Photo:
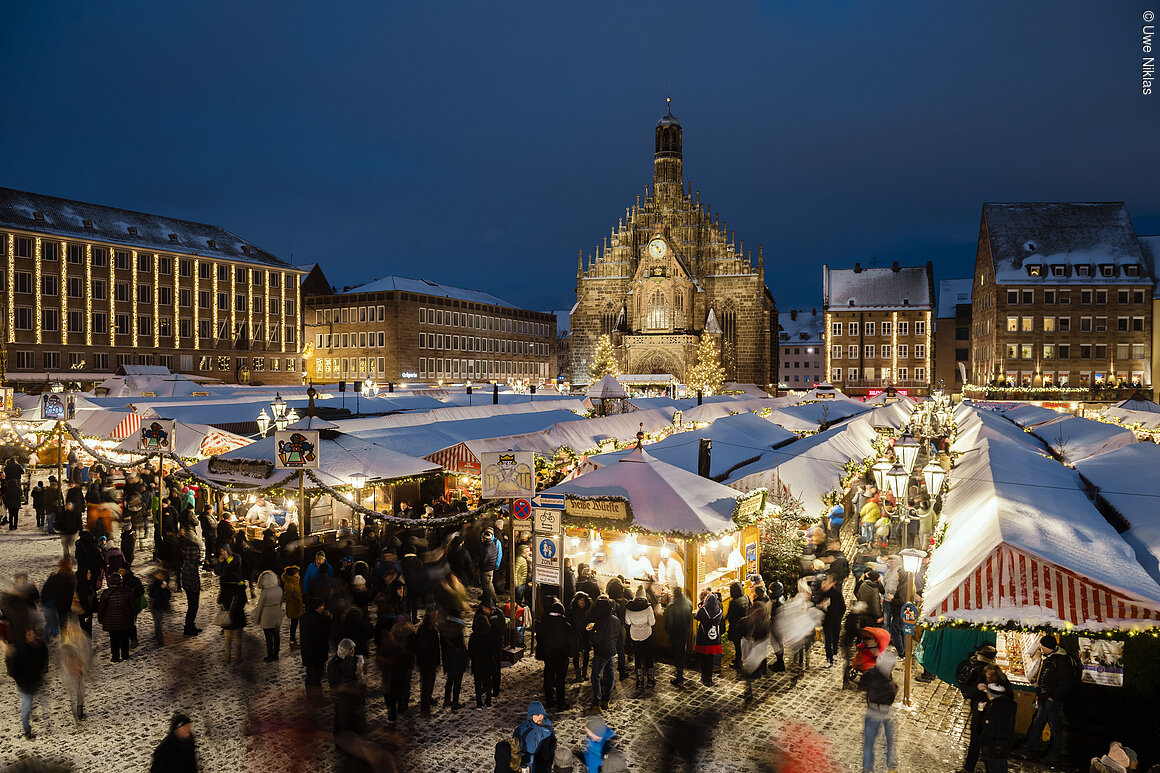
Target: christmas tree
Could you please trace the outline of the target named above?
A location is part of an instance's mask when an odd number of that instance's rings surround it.
[[[687,377],[688,386],[691,391],[701,389],[705,395],[711,395],[720,390],[725,378],[725,372],[720,362],[720,358],[715,341],[711,335],[703,335],[698,348],[696,365],[689,370]]]
[[[614,349],[608,335],[602,335],[598,340],[593,363],[589,371],[590,381],[594,383],[607,375],[619,376],[620,372]]]

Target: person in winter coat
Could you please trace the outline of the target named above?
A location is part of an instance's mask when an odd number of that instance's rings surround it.
[[[577,568],[577,578],[575,588],[576,593],[582,592],[588,595],[591,603],[600,597],[601,593],[599,586],[588,565],[584,564],[579,564]]]
[[[567,615],[568,621],[577,637],[577,651],[573,658],[573,665],[576,681],[581,681],[587,678],[588,674],[589,657],[591,649],[591,633],[588,629],[588,625],[592,611],[592,601],[587,593],[579,590],[574,593]]]
[[[968,661],[970,665],[970,673],[959,687],[961,693],[968,704],[970,714],[969,733],[969,740],[963,767],[966,771],[974,771],[981,754],[982,732],[982,715],[988,699],[986,692],[986,668],[993,666],[997,651],[994,646],[987,644],[971,655]]]
[[[344,638],[337,645],[336,652],[327,665],[327,679],[334,710],[334,736],[349,732],[360,736],[366,733],[365,708],[365,685],[362,680],[362,659],[354,653],[354,642]]]
[[[74,717],[82,722],[85,718],[84,706],[85,684],[91,669],[92,655],[91,640],[76,622],[69,621],[62,631],[59,653],[61,678],[70,697]]]
[[[429,605],[425,613],[423,619],[416,631],[414,641],[415,659],[420,675],[420,716],[429,716],[433,702],[433,694],[436,672],[440,664],[440,644],[437,624],[438,613],[435,605]]]
[[[69,558],[78,534],[81,530],[82,522],[82,516],[86,510],[86,504],[83,492],[78,482],[69,486],[63,505],[56,522],[56,528],[61,536],[62,551],[65,558]]]
[[[714,657],[722,653],[721,641],[723,618],[720,601],[714,593],[708,592],[704,596],[695,618],[698,625],[694,650],[699,655],[702,684],[708,687],[712,686]]]
[[[897,654],[887,643],[887,648],[875,652],[875,664],[863,674],[860,686],[866,693],[867,705],[864,716],[863,771],[874,771],[874,748],[879,729],[885,731],[887,768],[894,771],[897,767],[896,752],[894,742],[893,723],[891,715],[893,703],[897,693],[897,687],[893,681],[892,672],[897,659]]]
[[[867,500],[862,506],[859,512],[862,531],[862,537],[868,542],[874,540],[876,524],[881,516],[881,510],[879,504],[879,497],[876,495]]]
[[[765,648],[771,633],[772,603],[768,596],[764,585],[759,584],[754,587],[747,623],[747,639],[751,647],[757,646]],[[762,675],[766,672],[766,663],[764,657],[751,672],[749,676],[754,677]]]
[[[585,723],[585,742],[581,758],[585,766],[586,773],[599,773],[605,763],[605,757],[609,749],[609,744],[616,736],[615,732],[610,728],[602,717],[596,716],[590,716]]]
[[[298,649],[297,632],[300,619],[303,614],[303,597],[300,584],[299,567],[295,565],[287,565],[281,576],[285,606],[285,616],[290,619],[289,628],[289,641],[291,649]]]
[[[241,632],[246,624],[245,610],[246,594],[241,561],[227,544],[219,548],[218,561],[213,571],[220,576],[220,587],[217,602],[220,608],[229,612],[222,628],[225,632],[225,650],[224,661],[227,665],[231,663],[234,644],[240,650],[242,641]]]
[[[169,587],[169,576],[167,571],[161,568],[156,568],[153,572],[148,590],[149,602],[149,608],[153,619],[155,640],[158,646],[164,646],[163,627],[164,618],[171,610],[171,601],[172,593]]]
[[[441,649],[440,653],[445,677],[445,686],[443,708],[449,707],[455,712],[462,706],[459,700],[462,680],[468,661],[468,649],[464,636],[465,622],[460,618],[451,614],[442,614],[438,627]]]
[[[44,714],[48,715],[47,695],[41,692],[48,659],[48,647],[38,635],[34,627],[30,627],[24,633],[24,638],[13,643],[6,660],[8,674],[13,677],[20,695],[21,708],[20,715],[23,734],[27,740],[34,737],[31,727],[31,713],[34,701],[40,695]]]
[[[885,650],[890,644],[889,632],[884,629],[876,627],[864,627],[861,633],[861,641],[856,645],[857,653],[853,662],[853,670],[862,675],[873,667],[877,659],[878,653]]]
[[[111,661],[115,663],[128,659],[131,632],[136,611],[134,601],[133,590],[119,574],[114,574],[108,578],[109,587],[101,594],[98,610],[98,620],[110,637]]]
[[[491,706],[493,691],[492,682],[495,670],[494,664],[499,656],[502,642],[491,621],[492,609],[488,600],[484,599],[477,608],[472,625],[472,633],[468,641],[467,650],[470,660],[476,699],[476,707]]]
[[[865,617],[869,624],[880,624],[883,619],[882,595],[883,589],[879,581],[879,576],[876,571],[871,570],[866,572],[862,579],[855,589],[855,598],[866,605]]]
[[[171,719],[169,732],[153,752],[149,773],[196,773],[200,770],[192,728],[192,720],[185,714],[178,712]]]
[[[646,598],[643,585],[637,587],[634,599],[626,605],[625,620],[629,638],[632,643],[635,665],[636,687],[655,687],[655,674],[653,668],[653,631],[656,621],[654,610]]]
[[[985,700],[981,714],[981,747],[986,773],[1006,773],[1008,768],[1007,764],[1014,742],[1016,706],[1011,685],[1005,676],[997,666],[991,666],[985,669]]]
[[[846,612],[846,605],[841,583],[834,575],[827,573],[822,581],[820,588],[821,596],[818,606],[824,610],[822,624],[824,639],[824,647],[827,663],[823,668],[832,668],[839,650],[842,622]]]
[[[394,625],[388,630],[382,631],[379,642],[380,667],[383,672],[383,681],[389,721],[394,721],[397,715],[405,714],[409,707],[411,679],[416,651],[416,638],[417,632],[405,613],[395,617]]]
[[[563,712],[568,708],[565,698],[565,685],[569,658],[578,652],[578,636],[567,619],[563,605],[558,601],[554,601],[539,625],[536,652],[536,657],[544,662],[543,682],[547,705]]]
[[[628,658],[631,654],[626,646],[626,633],[623,629],[627,604],[632,597],[626,590],[622,581],[619,576],[610,579],[606,585],[606,594],[613,604],[615,613],[621,625],[621,631],[617,643],[617,668],[619,676],[622,681],[626,679],[628,674],[627,666]]]
[[[678,586],[673,588],[671,602],[665,610],[665,627],[670,645],[676,676],[670,682],[675,686],[680,686],[684,684],[684,669],[686,664],[689,634],[692,628],[693,620],[692,605],[686,597],[682,588]]]
[[[494,583],[494,572],[502,566],[503,548],[493,528],[484,529],[481,547],[480,574],[483,598],[489,600],[494,605],[497,599]]]
[[[13,456],[4,467],[5,482],[3,489],[3,497],[5,506],[8,510],[9,530],[17,530],[19,512],[24,500],[24,494],[22,486],[22,480],[24,472],[23,468]]]
[[[531,563],[530,548],[527,544],[523,544],[516,550],[514,582],[516,604],[523,606],[528,603],[528,594],[530,589],[529,578]]]
[[[279,659],[280,647],[280,630],[283,614],[282,608],[284,593],[278,582],[278,576],[272,571],[267,570],[261,573],[258,580],[260,594],[254,612],[255,621],[262,628],[265,639],[267,654],[263,662],[272,662]]]
[[[325,600],[318,598],[308,598],[305,603],[305,610],[301,620],[301,657],[305,672],[305,682],[308,693],[319,690],[329,654],[330,643],[331,613],[326,609]]]
[[[57,635],[67,625],[71,615],[71,606],[76,587],[76,577],[72,569],[71,561],[62,558],[58,563],[57,570],[51,574],[44,584],[41,591],[41,601],[44,611],[46,637],[51,638]]]
[[[866,606],[864,602],[855,601],[850,607],[842,626],[841,638],[839,642],[843,659],[843,689],[849,688],[853,683],[857,673],[853,671],[852,664],[857,644],[861,641],[863,629],[866,625]]]
[[[601,595],[595,602],[591,619],[588,625],[592,635],[593,650],[591,679],[593,694],[593,712],[608,708],[614,683],[613,659],[616,655],[618,642],[622,635],[622,625],[616,615],[614,603],[609,597]]]
[[[1039,650],[1042,660],[1038,675],[1036,687],[1037,708],[1029,733],[1018,749],[1012,752],[1018,756],[1030,757],[1034,747],[1038,745],[1045,726],[1050,726],[1051,737],[1044,761],[1054,763],[1060,759],[1064,732],[1063,720],[1065,700],[1072,686],[1070,656],[1059,645],[1055,635],[1047,634],[1040,638]]]
[[[37,528],[43,530],[45,526],[45,495],[47,491],[43,481],[39,481],[36,487],[31,490],[31,498],[36,520]]]
[[[180,543],[182,555],[181,574],[182,587],[187,603],[187,610],[184,622],[183,634],[187,636],[200,634],[201,630],[196,625],[196,618],[199,610],[201,587],[200,570],[201,566],[202,546],[194,533],[186,528],[180,532]]]
[[[514,730],[513,735],[519,742],[521,769],[527,769],[532,773],[550,773],[550,767],[554,759],[556,742],[552,722],[547,716],[543,704],[533,701],[528,706],[526,720]]]
[[[732,664],[732,669],[741,671],[741,653],[740,648],[741,642],[747,632],[747,618],[749,610],[749,599],[745,596],[740,582],[732,582],[729,591],[730,596],[727,613],[725,618],[727,626],[727,635],[734,648],[734,658]]]

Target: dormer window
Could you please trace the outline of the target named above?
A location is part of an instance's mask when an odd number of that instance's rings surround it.
[[[780,340],[784,341],[788,341],[789,339],[789,334],[787,333],[781,333],[779,336]]]
[[[84,219],[82,222],[84,228],[88,230],[94,230],[94,225],[92,219]]]
[[[43,211],[35,211],[33,214],[35,220],[43,222],[45,218]]]
[[[138,228],[135,226],[129,226],[127,230],[130,235],[134,236],[138,236]]]
[[[213,239],[208,239],[207,242],[208,247],[212,249],[216,249],[216,241]]]
[[[1043,268],[1044,268],[1042,264],[1030,264],[1026,266],[1027,272],[1030,277],[1039,277],[1043,275]]]
[[[168,236],[170,243],[179,243],[178,235],[175,233],[169,233]]]
[[[1051,272],[1052,276],[1056,276],[1061,277],[1066,275],[1066,266],[1063,264],[1051,264]]]
[[[242,245],[242,250],[244,254],[249,255],[251,254],[251,247],[248,245]]]
[[[1140,276],[1140,268],[1138,264],[1126,264],[1123,268],[1125,276],[1132,277],[1136,277]]]
[[[1075,272],[1077,276],[1086,277],[1091,277],[1091,266],[1087,264],[1080,264],[1075,266]]]
[[[1116,277],[1116,268],[1115,264],[1100,264],[1100,269],[1102,277]]]

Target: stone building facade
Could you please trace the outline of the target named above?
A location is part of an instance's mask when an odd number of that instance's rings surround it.
[[[963,372],[969,376],[970,360],[970,337],[972,314],[971,296],[972,279],[959,279],[939,280],[935,329],[935,373],[934,386],[958,393],[964,385]]]
[[[300,270],[218,226],[0,187],[0,327],[7,380],[14,383],[44,382],[46,372],[64,380],[88,383],[103,380],[123,366],[163,366],[174,372],[232,382],[300,384],[302,376]]]
[[[312,350],[307,361],[308,378],[317,383],[358,380],[398,383],[489,382],[543,384],[556,381],[556,315],[521,309],[487,293],[403,277],[391,276],[339,293],[306,296],[305,337]]]
[[[573,382],[586,384],[599,336],[609,334],[617,353],[622,374],[669,374],[683,382],[696,360],[696,350],[703,336],[714,336],[728,380],[765,386],[777,384],[776,307],[772,293],[765,285],[762,249],[759,245],[756,263],[719,218],[682,179],[682,128],[670,112],[656,124],[653,185],[623,216],[586,265],[582,252],[577,265],[577,302],[572,311],[570,342]]]
[[[1017,387],[1062,386],[1085,388],[1101,385],[1151,385],[1154,278],[1123,202],[1105,203],[995,203],[983,205],[972,296],[971,374],[973,385],[1005,385]]]
[[[934,288],[933,264],[928,262],[925,267],[901,267],[896,261],[891,268],[865,268],[856,262],[854,269],[832,269],[825,265],[823,281],[827,380],[847,395],[858,397],[871,396],[891,386],[908,395],[930,394],[933,357],[933,334]]]

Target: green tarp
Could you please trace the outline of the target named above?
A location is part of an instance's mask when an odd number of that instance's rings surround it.
[[[916,660],[928,671],[949,684],[956,685],[955,673],[957,666],[972,653],[985,644],[996,645],[997,638],[995,631],[984,631],[972,628],[961,628],[943,627],[924,630],[921,641],[915,653]]]

